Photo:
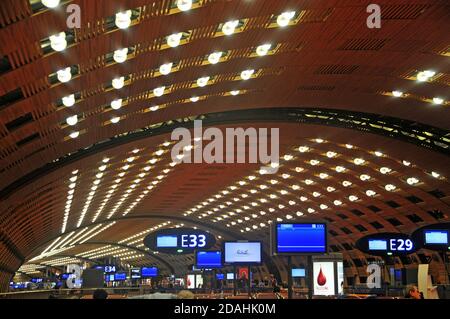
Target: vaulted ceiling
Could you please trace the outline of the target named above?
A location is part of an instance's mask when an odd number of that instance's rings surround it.
[[[450,7],[446,1],[401,0],[381,1],[381,28],[369,29],[366,23],[368,1],[194,0],[190,11],[179,10],[176,0],[164,1],[135,0],[123,1],[63,1],[54,9],[34,0],[3,0],[0,4],[0,285],[4,289],[16,270],[32,273],[42,265],[61,265],[71,261],[116,256],[133,265],[155,264],[169,271],[184,269],[193,259],[186,256],[164,256],[148,252],[142,244],[142,237],[160,227],[200,226],[223,238],[267,238],[270,221],[309,218],[329,221],[332,250],[342,252],[355,273],[363,271],[356,260],[368,258],[351,245],[364,234],[388,231],[408,233],[423,225],[449,220],[449,83],[450,36],[444,31],[449,29]],[[194,119],[202,119],[207,127],[280,128],[280,168],[276,175],[260,174],[257,164],[172,164],[170,131],[179,126],[190,127]],[[66,8],[72,4],[80,5],[81,29],[68,29]],[[129,28],[117,28],[116,13],[131,11]],[[282,262],[274,258],[275,268]]]

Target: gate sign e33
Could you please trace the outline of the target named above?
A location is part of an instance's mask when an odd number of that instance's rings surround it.
[[[216,242],[215,238],[211,233],[197,229],[187,228],[174,228],[172,229],[163,229],[150,234],[144,239],[144,245],[154,251],[171,254],[185,254],[192,253],[196,250],[205,250],[214,246]]]

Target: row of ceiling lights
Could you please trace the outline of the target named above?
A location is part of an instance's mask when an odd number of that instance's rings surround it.
[[[418,82],[426,82],[436,75],[436,72],[431,70],[427,70],[418,72],[416,77]],[[405,96],[406,93],[402,91],[398,90],[395,90],[391,92],[394,97],[401,97]],[[444,103],[444,99],[443,99],[439,97],[434,97],[432,100],[434,104],[438,105],[442,105]]]

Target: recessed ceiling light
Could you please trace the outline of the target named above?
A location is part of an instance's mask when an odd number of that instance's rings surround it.
[[[58,6],[60,2],[60,0],[43,0],[41,1],[44,6],[48,8],[54,8]]]
[[[376,195],[376,192],[372,190],[367,190],[366,193],[367,196],[372,197]]]
[[[165,88],[164,86],[156,88],[153,91],[153,92],[156,97],[160,97],[164,94]]]
[[[271,47],[271,44],[263,44],[265,45],[261,45],[257,47],[256,51],[257,55],[262,56],[266,56],[269,51]]]
[[[207,77],[202,77],[197,80],[197,85],[200,87],[205,87],[207,84],[210,78],[209,76],[205,76]]]
[[[280,27],[284,27],[288,25],[293,17],[295,16],[296,12],[294,11],[288,11],[290,12],[285,12],[279,15],[277,19],[277,23]]]
[[[114,117],[111,119],[111,123],[115,124],[119,122],[120,121],[120,117]]]
[[[70,81],[72,77],[71,70],[70,66],[69,68],[68,66],[67,68],[57,71],[57,77],[60,82],[65,83]]]
[[[111,108],[115,110],[119,110],[122,106],[122,104],[123,100],[121,99],[116,99],[111,102]]]
[[[157,106],[153,106],[148,109],[153,112],[158,110],[159,108],[159,106],[155,105]]]
[[[159,72],[164,75],[168,75],[171,71],[173,64],[174,63],[167,63],[162,65],[161,65],[159,69]]]
[[[167,43],[170,47],[174,48],[178,46],[180,44],[181,40],[183,34],[181,33],[175,33],[167,37]]]
[[[239,24],[239,20],[232,20],[234,21],[229,21],[225,23],[224,24],[222,28],[222,32],[226,35],[230,35],[234,33],[236,28]]]
[[[126,61],[128,56],[128,48],[122,48],[124,49],[119,49],[114,51],[113,57],[114,61],[118,63],[122,63]]]
[[[392,184],[387,184],[385,187],[386,190],[388,191],[392,191],[396,189],[396,186]]]
[[[396,91],[392,91],[393,96],[396,97],[401,97],[403,94],[403,92],[395,90]]]
[[[125,82],[125,78],[123,77],[119,77],[121,78],[116,78],[112,80],[112,84],[113,88],[118,90],[119,89],[123,88]]]
[[[223,53],[221,52],[213,52],[215,53],[211,53],[208,57],[208,59],[209,63],[213,64],[217,64],[219,62],[221,57],[222,57]]]
[[[70,135],[70,136],[72,139],[76,139],[79,135],[79,133],[77,130],[76,132],[72,132]]]
[[[377,157],[381,157],[385,155],[383,153],[379,151],[375,151],[374,153]]]
[[[433,103],[439,105],[443,104],[444,100],[442,98],[436,97],[434,98],[433,99]]]
[[[235,96],[239,95],[240,91],[238,90],[234,90],[229,93],[233,96]]]
[[[192,0],[177,0],[177,6],[179,10],[183,11],[187,11],[191,9],[192,5]]]
[[[131,21],[132,11],[130,10],[129,10],[122,12],[118,12],[115,17],[115,23],[117,27],[121,29],[125,29],[129,27],[131,25]]]
[[[74,116],[71,116],[66,119],[66,123],[71,126],[73,126],[77,124],[78,122],[78,116],[76,115],[72,115]]]
[[[298,152],[304,153],[308,151],[309,149],[309,147],[305,146],[300,146],[298,150],[300,151]]]
[[[411,177],[407,179],[407,183],[410,185],[414,185],[420,182],[417,178],[413,177]]]
[[[435,178],[439,178],[440,176],[440,174],[436,172],[433,171],[432,173],[431,171],[431,175]]]
[[[418,81],[423,82],[427,81],[437,73],[435,72],[430,70],[426,70],[418,73],[417,78]]]
[[[68,107],[72,107],[75,103],[76,102],[75,97],[75,95],[73,94],[66,96],[62,98],[62,102],[64,106]]]
[[[255,71],[252,69],[248,70],[245,70],[241,72],[241,77],[243,80],[247,80],[251,78],[251,77],[254,73]]]
[[[60,33],[50,36],[49,38],[52,49],[58,52],[62,51],[66,49],[67,45],[66,35],[65,32],[60,32]]]
[[[195,96],[196,97],[192,97],[190,98],[191,102],[195,102],[194,103],[199,101],[199,97]]]

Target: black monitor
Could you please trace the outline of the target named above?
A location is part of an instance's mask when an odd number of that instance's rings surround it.
[[[220,251],[197,251],[195,255],[195,267],[198,269],[207,269],[222,268],[222,252]]]
[[[272,253],[275,255],[292,255],[303,254],[307,255],[327,253],[327,227],[326,223],[276,223],[272,230]]]
[[[224,264],[247,265],[260,265],[262,262],[262,242],[255,242],[239,241],[237,242],[224,242],[223,247],[223,256]]]

